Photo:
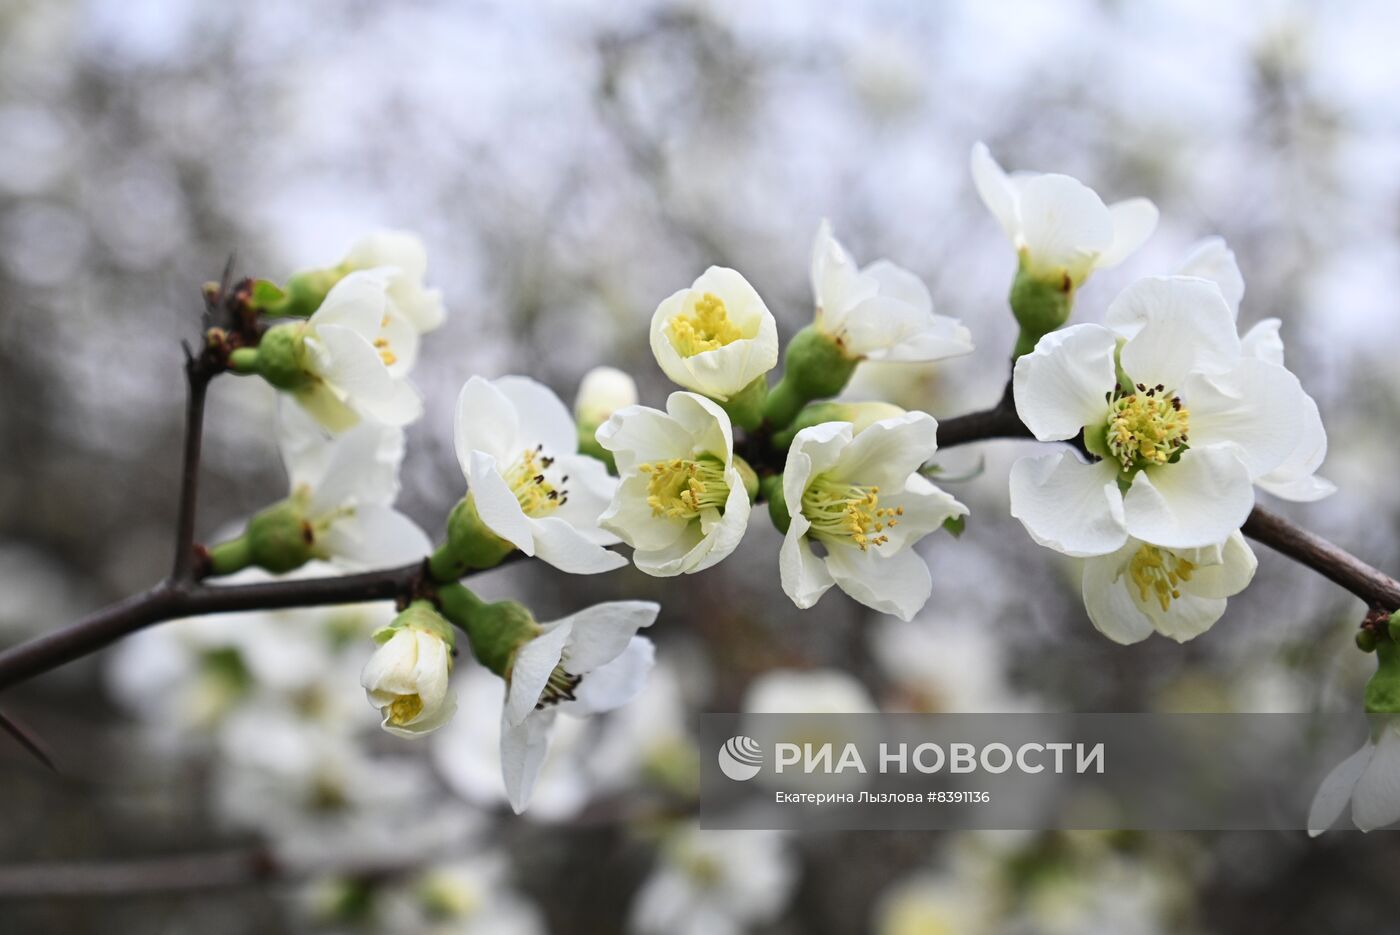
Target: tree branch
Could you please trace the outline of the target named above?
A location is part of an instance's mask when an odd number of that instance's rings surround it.
[[[1262,507],[1256,505],[1241,529],[1245,535],[1310,568],[1367,602],[1370,607],[1392,612],[1400,608],[1400,582],[1347,552],[1333,543]],[[943,420],[939,423],[938,442],[940,449],[998,438],[1034,438],[1016,413],[1009,382],[1002,398],[995,407]],[[1083,453],[1082,441],[1076,439],[1068,442]]]
[[[223,368],[223,364],[215,359],[213,349],[207,346],[196,356],[186,347],[186,372],[188,385],[184,442],[173,562],[171,580],[175,582],[185,582],[194,579],[195,547],[194,543],[198,482],[200,466],[205,403],[209,383]]]

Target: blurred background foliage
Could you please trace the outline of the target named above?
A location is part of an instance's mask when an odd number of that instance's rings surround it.
[[[1132,277],[1170,271],[1196,237],[1221,233],[1237,252],[1248,286],[1240,323],[1281,316],[1290,365],[1318,401],[1332,444],[1323,472],[1342,488],[1329,502],[1285,510],[1383,568],[1397,567],[1400,489],[1394,482],[1400,313],[1400,122],[1395,9],[1387,3],[851,3],[546,3],[2,0],[0,33],[0,641],[19,641],[155,581],[168,566],[183,390],[178,341],[197,336],[200,283],[217,276],[232,252],[239,273],[279,279],[298,267],[333,262],[359,233],[384,225],[421,230],[451,315],[415,373],[428,413],[411,431],[401,505],[434,535],[464,487],[449,441],[456,390],[470,374],[530,373],[569,399],[584,371],[603,362],[630,370],[653,406],[669,391],[647,348],[646,325],[657,302],[713,262],[741,269],[791,334],[811,315],[806,257],[823,215],[860,259],[887,256],[924,277],[939,309],[972,327],[977,354],[937,366],[864,369],[856,382],[943,417],[986,405],[1000,394],[1014,332],[1004,302],[1015,259],[969,184],[967,150],[983,138],[1006,167],[1070,172],[1110,199],[1146,194],[1164,218],[1148,247],[1080,291],[1076,320],[1093,320]],[[524,595],[543,620],[598,599],[627,596],[664,602],[654,635],[687,711],[736,710],[753,680],[776,669],[842,669],[887,707],[978,710],[1011,704],[1055,710],[1300,710],[1357,708],[1368,661],[1350,647],[1362,607],[1325,582],[1262,550],[1259,576],[1211,632],[1184,647],[1157,638],[1127,649],[1098,637],[1084,617],[1074,564],[1033,545],[1007,514],[1005,471],[1023,447],[1006,441],[946,455],[953,475],[986,462],[976,479],[947,486],[974,509],[965,535],[927,540],[936,591],[909,645],[837,592],[804,614],[776,587],[777,534],[758,516],[738,554],[712,571],[662,583],[629,570],[588,580],[519,566],[480,579],[486,596]],[[925,898],[990,903],[1003,931],[1390,931],[1397,925],[1396,846],[1386,835],[1092,835],[952,836],[908,833],[797,837],[783,842],[795,889],[751,928],[770,932],[938,931],[894,910]],[[152,678],[137,655],[134,703],[110,652],[11,692],[6,706],[48,740],[63,770],[51,777],[10,744],[0,747],[3,861],[126,859],[285,843],[221,794],[245,733],[175,717],[193,675]],[[434,855],[500,854],[512,886],[552,932],[620,932],[664,849],[665,827],[632,807],[657,776],[640,765],[620,787],[584,755],[615,750],[593,735],[578,741],[588,784],[553,815],[497,822],[443,762],[476,755],[461,737],[432,750],[377,737],[368,705],[352,714],[358,746],[423,772],[406,799],[436,830]],[[327,919],[327,882],[312,859],[300,877],[198,895],[0,902],[4,931],[297,932]],[[280,494],[268,388],[225,378],[211,392],[200,535],[205,538]],[[204,663],[231,658],[217,634],[188,652]],[[257,627],[312,627],[322,614],[255,623]],[[351,688],[367,640],[335,674]],[[340,829],[372,852],[384,830]],[[654,738],[659,726],[604,725],[602,730]],[[369,931],[409,925],[368,913]],[[900,667],[904,644],[927,666]]]

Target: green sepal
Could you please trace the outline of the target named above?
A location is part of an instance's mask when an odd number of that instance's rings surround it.
[[[966,529],[966,514],[957,516],[950,517],[943,522],[942,527],[955,538],[960,537]]]
[[[779,450],[789,448],[794,440],[797,433],[804,429],[829,422],[852,422],[854,435],[878,421],[903,415],[906,410],[891,403],[878,401],[847,402],[839,401],[825,401],[806,405],[788,428],[774,434],[772,439],[774,447]]]
[[[387,625],[377,630],[371,635],[371,639],[378,644],[386,643],[397,632],[404,629],[414,629],[429,633],[444,641],[450,648],[455,647],[456,629],[434,606],[430,601],[420,599],[412,602]]]
[[[764,408],[768,394],[767,378],[765,374],[757,377],[741,390],[724,401],[715,400],[729,416],[733,424],[748,431],[753,431],[760,426],[764,418]]]
[[[305,326],[296,322],[271,327],[262,337],[257,348],[256,372],[274,387],[289,391],[299,391],[305,389],[313,379],[306,371],[304,365],[304,352]]]
[[[529,610],[517,601],[504,601],[486,604],[462,584],[449,584],[438,589],[438,600],[446,619],[466,633],[473,654],[480,663],[503,678],[508,678],[515,655],[520,647],[540,634],[541,628]]]
[[[1009,297],[1012,312],[1021,328],[1015,350],[1016,358],[1031,352],[1043,336],[1063,326],[1071,314],[1075,287],[1071,276],[1063,272],[1055,279],[1042,278],[1032,275],[1027,266],[1022,262],[1013,281]]]
[[[315,556],[315,537],[313,528],[304,515],[302,504],[294,497],[279,502],[257,513],[249,522],[245,534],[250,562],[277,575],[297,569]]]
[[[783,475],[779,474],[763,478],[760,484],[760,497],[767,501],[769,515],[776,528],[786,536],[791,523],[791,518],[788,510],[783,492]]]
[[[805,405],[814,400],[836,396],[844,389],[860,359],[848,356],[841,344],[813,324],[806,327],[793,336],[784,353],[784,376],[769,393],[765,409],[765,416],[771,425],[779,429],[789,426]]]
[[[280,288],[271,282],[261,281],[254,287],[253,306],[264,314],[274,317],[307,318],[318,310],[328,293],[350,270],[340,267],[330,267],[321,269],[307,270],[293,275],[287,282],[285,288]],[[268,287],[263,289],[261,298],[258,289],[264,286]]]
[[[1392,641],[1400,644],[1400,610],[1391,615],[1388,622],[1388,632]]]
[[[1380,639],[1376,646],[1377,670],[1366,685],[1364,697],[1366,712],[1374,714],[1400,714],[1400,645],[1390,639]]]
[[[495,567],[516,548],[513,544],[494,533],[482,520],[475,506],[473,494],[468,494],[452,510],[447,521],[447,542],[435,552],[429,561],[430,572],[434,580],[440,582],[454,582],[470,570],[480,570]]]

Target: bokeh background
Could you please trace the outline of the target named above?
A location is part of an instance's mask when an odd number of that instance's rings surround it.
[[[1070,172],[1111,200],[1143,193],[1162,208],[1162,225],[1144,250],[1081,290],[1075,315],[1091,321],[1132,277],[1169,271],[1198,236],[1225,235],[1249,283],[1240,322],[1280,316],[1290,365],[1317,400],[1330,435],[1331,500],[1285,511],[1384,568],[1397,568],[1400,296],[1400,18],[1387,2],[730,3],[184,2],[156,0],[3,0],[0,4],[0,642],[20,641],[157,580],[169,563],[183,390],[178,341],[197,336],[200,288],[235,253],[239,273],[279,279],[298,267],[334,263],[357,235],[382,225],[420,230],[452,318],[427,341],[415,379],[428,401],[405,462],[402,507],[435,536],[464,485],[451,448],[451,406],[469,374],[530,373],[570,399],[583,372],[604,362],[630,370],[653,406],[669,391],[647,350],[646,325],[657,302],[714,262],[742,270],[791,334],[811,315],[806,263],[817,221],[826,215],[859,259],[887,256],[924,277],[939,309],[973,329],[976,355],[937,366],[862,371],[857,387],[945,416],[990,404],[1001,391],[1014,332],[1005,304],[1014,256],[969,183],[967,153],[982,138],[1007,167]],[[1005,441],[947,454],[952,490],[974,509],[965,535],[926,540],[935,597],[912,627],[877,619],[834,591],[812,612],[795,610],[776,585],[777,535],[760,515],[737,555],[706,574],[661,583],[629,570],[588,580],[525,566],[479,578],[485,596],[525,596],[543,620],[605,597],[659,598],[660,668],[647,702],[562,737],[532,813],[508,819],[495,785],[494,679],[464,663],[456,676],[464,704],[453,729],[416,745],[379,735],[355,680],[384,607],[177,623],[9,692],[4,706],[46,738],[62,770],[52,776],[7,740],[0,747],[0,930],[18,932],[475,932],[1072,933],[1400,931],[1397,839],[1388,835],[852,834],[722,839],[689,833],[687,715],[752,706],[756,695],[898,710],[1355,710],[1370,661],[1350,645],[1361,604],[1261,547],[1258,578],[1208,634],[1182,647],[1159,638],[1125,649],[1097,636],[1082,611],[1074,564],[1033,545],[1007,513],[1005,472],[1023,446]],[[204,538],[284,493],[267,387],[226,377],[211,392],[199,535]],[[56,875],[25,873],[38,862],[82,862],[70,895],[37,895]]]

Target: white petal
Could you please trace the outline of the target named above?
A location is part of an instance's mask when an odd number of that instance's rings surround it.
[[[1131,284],[1111,303],[1105,319],[1109,327],[1128,338],[1120,353],[1120,363],[1132,381],[1150,386],[1161,384],[1170,390],[1178,389],[1190,371],[1223,372],[1233,367],[1240,358],[1240,345],[1232,314],[1221,293],[1211,282],[1185,277],[1148,277]]]
[[[1131,595],[1140,608],[1152,621],[1158,632],[1182,644],[1205,632],[1220,619],[1227,607],[1227,600],[1201,597],[1183,592],[1181,597],[1171,600],[1166,611],[1162,610],[1154,595],[1150,592],[1145,600],[1129,586]]]
[[[650,480],[647,475],[634,472],[623,479],[611,503],[599,517],[600,525],[638,551],[651,552],[667,549],[684,535],[689,525],[686,521],[676,518],[656,515],[646,500]]]
[[[1209,280],[1217,285],[1232,311],[1236,316],[1245,292],[1245,283],[1234,253],[1220,236],[1212,236],[1200,240],[1190,248],[1186,257],[1177,271],[1177,275],[1188,276]]]
[[[1019,238],[1021,228],[1017,191],[1006,174],[993,158],[985,144],[979,141],[974,146],[971,153],[971,170],[975,186],[984,204],[1014,243]]]
[[[667,407],[668,413],[690,436],[693,454],[711,454],[727,466],[732,462],[733,442],[732,428],[729,417],[716,402],[694,393],[676,392],[668,396]]]
[[[1122,547],[1127,539],[1123,500],[1117,484],[1118,467],[1108,462],[1085,464],[1066,451],[1021,459],[1013,465],[1010,475],[1011,514],[1022,522],[1028,532],[1037,543],[1068,555],[1082,557],[1108,554]]]
[[[466,478],[471,479],[471,452],[477,451],[486,453],[503,466],[510,464],[524,449],[519,429],[520,420],[514,404],[497,386],[482,377],[473,376],[464,384],[458,398],[455,416],[454,444],[459,463]]]
[[[408,628],[399,628],[373,653],[362,669],[361,686],[368,692],[391,695],[408,694],[417,691],[413,679],[418,650],[418,642],[414,631]]]
[[[312,497],[308,508],[311,516],[319,518],[347,506],[392,504],[399,491],[399,468],[405,450],[403,429],[397,427],[363,421],[328,444],[323,473],[312,485]]]
[[[561,478],[560,483],[567,483],[568,496],[566,502],[556,508],[550,515],[568,523],[586,539],[598,545],[611,545],[619,541],[616,536],[601,529],[598,524],[599,518],[607,507],[619,485],[618,479],[609,474],[605,465],[591,457],[579,455],[566,455],[556,459],[552,471]],[[570,480],[562,482],[562,476],[567,476]]]
[[[836,463],[842,451],[850,444],[853,437],[853,425],[843,422],[830,422],[808,427],[798,432],[789,448],[782,477],[784,500],[790,516],[795,517],[800,514],[802,497],[813,478],[831,469]]]
[[[303,485],[314,488],[325,475],[330,456],[330,435],[316,419],[302,407],[284,404],[280,399],[277,411],[277,440],[283,463],[290,481],[290,489],[294,491]]]
[[[833,234],[829,222],[824,219],[820,222],[813,246],[810,271],[812,289],[819,319],[823,327],[833,332],[838,331],[844,326],[847,315],[856,305],[875,294],[879,287],[878,282],[860,275],[855,263]]]
[[[541,629],[541,633],[519,648],[511,665],[504,708],[505,724],[518,725],[534,710],[539,701],[551,674],[561,661],[563,650],[571,634],[571,618],[565,618]]]
[[[883,488],[880,495],[880,505],[902,511],[896,525],[886,527],[883,533],[889,540],[880,548],[891,552],[901,550],[916,543],[925,536],[940,529],[948,519],[969,514],[968,508],[924,477],[916,473],[909,476],[902,488]]]
[[[366,504],[355,508],[353,514],[335,522],[317,539],[317,545],[339,564],[356,568],[371,568],[403,565],[429,556],[433,550],[431,541],[425,532],[408,517],[389,506]]]
[[[1122,645],[1132,645],[1150,636],[1154,630],[1153,623],[1142,611],[1129,593],[1131,583],[1124,576],[1125,566],[1140,544],[1131,540],[1125,548],[1113,554],[1088,558],[1084,562],[1081,589],[1086,611],[1095,628],[1110,639]]]
[[[780,550],[780,579],[784,591],[799,609],[807,609],[814,605],[835,582],[827,570],[825,562],[814,554],[805,537],[810,525],[802,514],[792,514],[792,521]]]
[[[1247,468],[1235,451],[1228,448],[1199,448],[1186,451],[1177,463],[1140,471],[1122,500],[1128,534],[1165,548],[1196,548],[1222,542],[1241,527],[1254,505],[1254,495]]]
[[[1117,265],[1138,249],[1151,235],[1156,227],[1158,219],[1158,209],[1149,199],[1138,197],[1116,202],[1108,208],[1113,224],[1113,238],[1111,246],[1099,254],[1094,266],[1101,269],[1110,268]]]
[[[1224,599],[1239,593],[1250,584],[1257,568],[1257,558],[1241,533],[1235,531],[1225,542],[1219,563],[1196,567],[1189,582],[1183,582],[1181,586],[1182,593],[1204,598]]]
[[[492,532],[511,543],[527,555],[534,556],[536,547],[534,536],[535,525],[525,514],[517,498],[501,475],[494,459],[482,451],[473,451],[469,457],[470,492],[481,520]]]
[[[1239,447],[1239,455],[1249,469],[1251,479],[1257,478],[1281,466],[1298,447],[1303,437],[1307,398],[1296,377],[1283,367],[1248,357],[1240,359],[1230,372],[1215,375],[1191,374],[1179,389],[1190,414],[1190,443],[1194,448],[1233,443]]]
[[[395,306],[382,317],[376,338],[376,347],[381,353],[387,351],[391,356],[392,362],[386,362],[387,371],[396,378],[401,378],[407,375],[416,364],[419,352],[420,340],[418,329]]]
[[[305,340],[318,349],[313,354],[318,375],[345,397],[351,406],[389,424],[403,425],[413,421],[421,414],[421,403],[408,387],[392,378],[370,341],[347,328],[337,325],[325,325],[318,328]],[[406,388],[409,396],[403,395]]]
[[[373,339],[388,308],[387,286],[388,272],[380,269],[353,272],[345,276],[328,291],[320,307],[308,318],[315,331],[326,325],[334,325],[348,329],[368,342]]]
[[[1241,339],[1242,353],[1246,356],[1260,359],[1280,366],[1284,366],[1284,347],[1280,334],[1281,320],[1277,318],[1266,318],[1256,323]]]
[[[554,726],[555,712],[543,711],[514,726],[502,721],[500,747],[502,774],[508,800],[515,814],[521,814],[528,805],[547,752],[549,739]]]
[[[400,275],[416,280],[422,280],[427,271],[427,251],[422,239],[410,231],[385,229],[372,232],[356,242],[347,253],[346,262],[351,268],[366,269],[377,267],[395,267]]]
[[[598,544],[559,516],[549,516],[530,520],[535,556],[554,567],[571,574],[598,574],[625,566],[628,562],[625,557]]]
[[[1322,781],[1312,801],[1307,821],[1308,834],[1315,838],[1333,825],[1351,799],[1355,786],[1372,759],[1375,747],[1369,742],[1334,767]]]
[[[1352,818],[1357,827],[1364,832],[1390,825],[1400,819],[1400,731],[1393,726],[1386,726],[1382,730],[1369,763],[1357,782],[1352,794]]]
[[[829,472],[834,479],[886,488],[895,491],[902,489],[906,479],[932,457],[936,451],[937,421],[925,412],[911,411],[898,416],[877,421],[858,434],[840,453],[836,463]]]
[[[616,658],[626,647],[638,630],[652,625],[661,609],[658,603],[642,601],[618,601],[593,605],[566,618],[571,624],[570,635],[564,647],[562,661],[566,670],[573,674],[589,673]]]
[[[690,456],[693,441],[687,429],[668,414],[655,409],[638,405],[626,407],[615,412],[596,432],[596,438],[601,446],[614,454],[619,472],[625,475],[636,470],[639,464]]]
[[[1047,334],[1038,343],[1033,352],[1018,359],[1014,367],[1013,388],[1018,415],[1035,436],[1043,441],[1072,439],[1085,426],[1102,424],[1108,415],[1105,394],[1112,391],[1116,383],[1115,362],[1116,338],[1108,329],[1092,324],[1080,324]]]
[[[1020,189],[1020,210],[1022,233],[1031,262],[1035,267],[1075,269],[1114,245],[1114,219],[1097,194],[1077,180],[1061,174],[1043,174],[1027,180]]]
[[[569,410],[554,392],[539,382],[524,376],[503,376],[494,381],[495,386],[513,405],[519,420],[518,436],[524,447],[531,448],[542,444],[545,455],[556,456],[574,454],[578,449],[577,429]]]
[[[1337,490],[1332,483],[1314,475],[1327,454],[1327,438],[1315,401],[1304,393],[1300,432],[1297,444],[1281,465],[1255,481],[1260,487],[1280,498],[1303,502],[1309,502],[1324,498]]]
[[[645,687],[647,677],[654,666],[655,654],[654,644],[645,637],[635,636],[630,639],[622,651],[609,661],[591,672],[579,683],[576,702],[561,705],[562,710],[571,714],[598,713],[613,710],[631,702]]]
[[[911,620],[926,603],[932,591],[932,579],[926,564],[916,551],[909,548],[886,556],[878,549],[861,550],[853,546],[836,546],[831,548],[826,558],[827,568],[839,587],[855,600],[880,612],[895,615],[906,621]]]

